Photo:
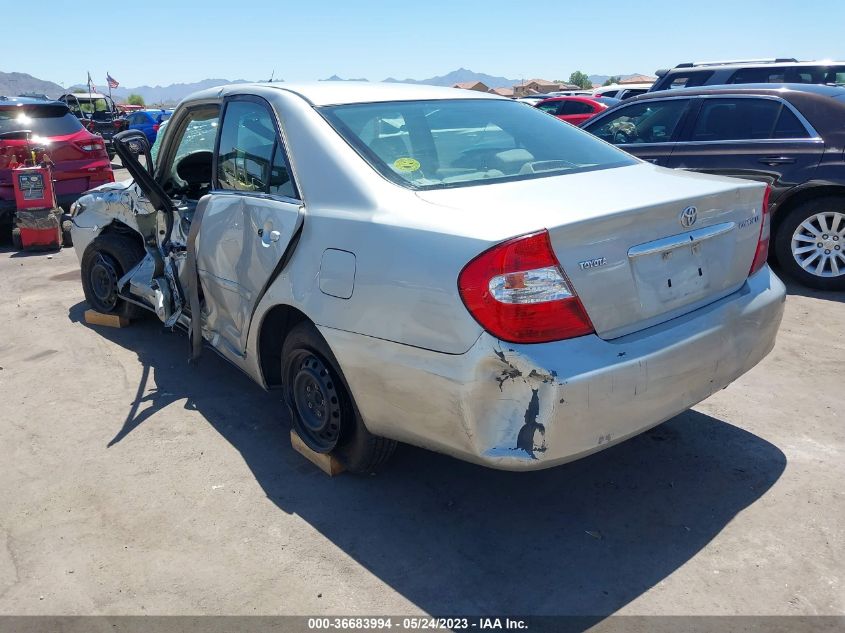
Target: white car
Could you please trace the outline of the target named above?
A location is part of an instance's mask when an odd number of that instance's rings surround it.
[[[613,84],[598,88],[592,91],[592,96],[597,97],[606,97],[624,100],[648,92],[652,85],[651,83],[631,83],[629,84]]]
[[[337,455],[353,471],[367,471],[383,464],[399,440],[496,468],[525,470],[549,467],[601,450],[677,415],[747,372],[771,350],[782,314],[785,289],[766,264],[768,225],[763,184],[663,169],[641,161],[575,127],[508,99],[470,91],[413,85],[322,82],[315,85],[241,84],[205,90],[182,101],[168,123],[152,174],[145,170],[132,152],[149,153],[142,132],[122,132],[117,138],[118,152],[135,180],[97,188],[73,206],[73,241],[81,262],[83,290],[94,310],[132,317],[151,311],[168,326],[189,330],[195,355],[207,344],[266,388],[281,388],[295,430],[313,450]]]

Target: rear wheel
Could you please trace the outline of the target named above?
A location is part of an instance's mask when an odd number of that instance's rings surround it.
[[[373,435],[366,428],[343,379],[334,356],[323,338],[312,324],[304,322],[293,327],[285,340],[282,351],[282,375],[286,402],[290,411],[293,427],[307,446],[318,453],[330,453],[337,457],[349,471],[361,473],[372,472],[382,467],[393,453],[396,445],[395,441]]]
[[[775,239],[775,250],[779,264],[788,275],[803,285],[822,290],[845,290],[845,197],[820,197],[808,201],[794,208],[779,225]]]
[[[11,233],[12,237],[12,244],[14,249],[18,251],[22,250],[23,246],[22,243],[21,232],[19,228],[13,228]]]
[[[105,314],[114,314],[130,318],[141,316],[144,312],[141,307],[125,301],[118,296],[118,280],[144,257],[145,251],[139,242],[126,235],[112,233],[96,237],[84,252],[81,263],[81,274],[84,293],[87,301],[93,310]]]

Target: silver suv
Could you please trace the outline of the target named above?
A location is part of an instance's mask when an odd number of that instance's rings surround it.
[[[817,61],[799,61],[793,58],[775,58],[769,59],[682,63],[671,69],[664,69],[656,71],[658,78],[651,87],[650,91],[714,85],[775,83],[825,84],[845,84],[845,62]]]

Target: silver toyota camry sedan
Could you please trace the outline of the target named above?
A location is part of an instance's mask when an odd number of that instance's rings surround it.
[[[525,470],[554,466],[611,446],[679,414],[750,370],[772,349],[783,311],[785,288],[766,264],[769,231],[764,184],[663,169],[641,161],[548,114],[504,98],[468,91],[413,85],[324,82],[314,85],[240,84],[203,91],[183,100],[170,120],[153,160],[143,136],[131,131],[117,136],[116,147],[134,179],[99,187],[73,205],[73,232],[85,296],[93,310],[132,318],[151,311],[167,326],[187,330],[195,357],[208,345],[266,388],[279,388],[296,432],[313,451],[336,454],[352,471],[369,471],[383,464],[399,440],[495,468]]]

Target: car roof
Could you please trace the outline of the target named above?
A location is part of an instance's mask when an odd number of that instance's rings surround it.
[[[57,100],[46,100],[38,98],[28,97],[10,97],[0,96],[0,107],[14,107],[26,105],[62,106],[67,107],[65,103]]]
[[[696,87],[669,89],[650,92],[628,99],[627,102],[639,101],[670,96],[695,96],[711,94],[746,94],[779,95],[787,98],[795,94],[806,94],[827,97],[836,97],[845,94],[845,86],[836,86],[820,84],[812,84],[765,83],[761,84],[740,84],[701,86]]]
[[[799,61],[794,59],[782,58],[783,59],[759,60],[736,60],[701,62],[688,62],[679,64],[670,69],[666,69],[666,73],[678,71],[678,72],[694,70],[731,69],[752,68],[786,67],[827,66],[838,66],[845,65],[845,62],[830,60],[807,60]]]
[[[556,96],[552,96],[544,99],[540,102],[563,101],[579,101],[600,102],[598,97],[594,97],[590,95],[560,95]]]
[[[458,99],[509,99],[497,95],[462,89],[417,84],[340,81],[322,81],[310,83],[257,83],[233,84],[211,88],[192,94],[185,99],[189,101],[204,99],[230,94],[249,93],[256,89],[265,89],[269,88],[286,91],[296,94],[315,106],[340,105],[362,103],[400,101]]]
[[[79,100],[104,99],[108,97],[107,95],[95,92],[85,92],[83,93],[67,93],[60,95],[59,100],[63,97],[74,97]]]

